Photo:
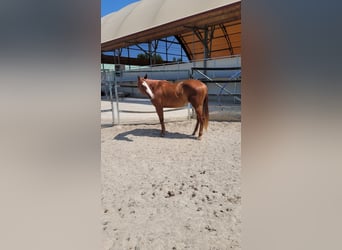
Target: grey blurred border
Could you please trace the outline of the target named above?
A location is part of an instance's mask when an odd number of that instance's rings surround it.
[[[102,249],[100,216],[101,212],[100,197],[101,188],[100,165],[100,67],[100,1],[30,1],[6,0],[1,2],[0,13],[0,28],[1,32],[0,47],[0,110],[1,118],[0,129],[1,133],[0,152],[0,191],[1,195],[0,230],[1,237],[0,249]]]
[[[339,235],[342,218],[340,214],[342,204],[340,179],[342,162],[340,154],[342,146],[341,119],[341,54],[342,35],[340,31],[341,17],[341,3],[336,1],[242,1],[242,97],[242,144],[243,222],[242,243],[243,249],[342,249]]]

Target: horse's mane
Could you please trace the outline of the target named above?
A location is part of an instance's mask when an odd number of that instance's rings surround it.
[[[170,83],[169,81],[165,80],[150,79],[146,78],[148,79],[145,79],[146,82],[153,83],[157,83],[161,82]]]

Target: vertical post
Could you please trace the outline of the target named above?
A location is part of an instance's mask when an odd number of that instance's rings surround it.
[[[235,81],[234,86],[234,94],[238,93],[237,92],[237,84]],[[234,100],[234,104],[236,104],[236,96],[234,96],[233,99]]]
[[[203,67],[206,68],[207,68],[208,51],[208,27],[205,27],[204,32],[204,39],[203,43],[204,47],[204,56]],[[204,69],[204,74],[207,75],[207,71],[205,70]]]
[[[148,43],[148,47],[149,61],[151,67],[152,65],[152,52],[151,45],[151,41],[149,41]]]
[[[190,120],[191,118],[191,105],[192,104],[188,103],[188,115],[187,119]]]
[[[128,45],[127,50],[128,56],[129,70],[131,70],[130,56],[130,48]]]
[[[115,70],[115,50],[113,50],[113,64]]]
[[[119,99],[117,85],[117,79],[114,71],[114,83],[115,93],[116,103],[117,123],[120,124],[119,106]]]
[[[119,49],[118,50],[118,61],[117,59],[118,64],[120,64],[120,60],[122,53],[122,48],[121,48]]]
[[[195,61],[195,51],[194,40],[195,32],[195,28],[193,28],[192,43],[192,48],[193,46],[191,53],[192,51],[192,59],[193,67],[195,67],[196,66]]]
[[[107,82],[109,86],[107,87],[109,87],[110,99],[111,106],[112,116],[112,125],[114,125],[114,112],[113,101],[112,86],[112,81],[109,81]]]

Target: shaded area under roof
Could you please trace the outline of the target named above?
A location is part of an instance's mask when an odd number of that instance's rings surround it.
[[[214,1],[200,0],[189,0],[185,1],[175,0],[143,0],[127,6],[119,11],[109,14],[101,19],[101,51],[111,51],[129,46],[170,36],[175,36],[181,44],[187,55],[190,60],[228,56],[241,54],[241,1],[226,1],[218,0]]]

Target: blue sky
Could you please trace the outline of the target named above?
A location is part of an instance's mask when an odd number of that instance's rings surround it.
[[[105,16],[106,15],[115,11],[117,11],[130,4],[136,2],[140,1],[138,0],[101,0],[101,17]],[[161,53],[164,52],[165,50],[165,46],[166,46],[164,42],[160,42],[158,46],[158,47],[162,52],[157,52],[160,53],[164,60],[173,60],[173,58],[180,58],[179,54],[181,49],[179,45],[168,45],[168,50],[169,56],[165,59],[165,54]],[[135,46],[131,46],[130,56],[135,58],[138,54],[143,52]],[[125,48],[122,51],[122,56],[128,56],[128,52]],[[145,48],[147,51],[147,44],[141,44],[141,47]],[[185,61],[187,60],[185,54],[185,52],[183,52],[183,60]],[[107,52],[104,54],[111,54],[111,56],[113,52]],[[174,39],[172,36],[170,39]]]
[[[139,1],[140,0],[101,0],[101,17],[102,17],[112,12],[117,11],[126,6],[132,3]]]

